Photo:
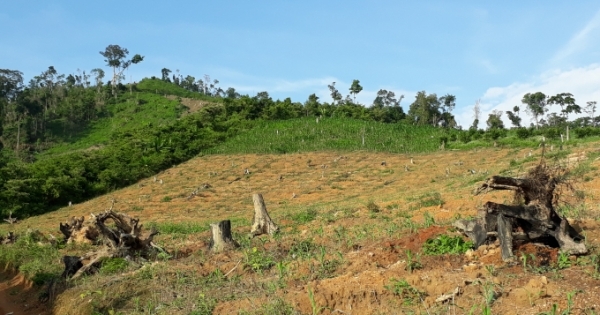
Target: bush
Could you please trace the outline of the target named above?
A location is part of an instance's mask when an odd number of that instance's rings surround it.
[[[516,130],[516,134],[519,139],[526,139],[531,136],[531,133],[529,129],[525,128],[519,128]]]

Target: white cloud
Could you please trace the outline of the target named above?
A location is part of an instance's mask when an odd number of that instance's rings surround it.
[[[524,113],[524,106],[521,102],[523,95],[527,93],[534,93],[539,91],[547,95],[553,95],[565,92],[573,94],[578,105],[585,106],[588,101],[600,101],[600,64],[591,64],[593,65],[565,70],[555,70],[545,72],[537,76],[526,82],[517,82],[504,87],[493,87],[488,89],[481,98],[481,108],[482,114],[480,120],[480,127],[485,126],[485,121],[492,110],[499,110],[503,111],[510,110],[516,105],[520,106],[523,120],[522,125],[529,125],[531,118]],[[464,128],[470,126],[473,120],[473,105],[465,108],[456,115],[459,122]],[[551,108],[549,112],[557,112],[559,108]],[[508,119],[503,115],[506,125],[510,126]]]
[[[600,9],[585,26],[578,32],[555,54],[551,60],[551,64],[556,64],[561,62],[570,57],[586,49],[590,42],[595,41],[600,36],[597,31],[600,30]]]

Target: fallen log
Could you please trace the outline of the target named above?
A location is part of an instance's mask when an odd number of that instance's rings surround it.
[[[565,179],[568,171],[559,167],[549,167],[543,161],[534,168],[523,178],[517,178],[498,176],[494,176],[488,179],[473,192],[476,195],[493,190],[509,190],[514,191],[514,202],[510,205],[488,202],[480,210],[476,219],[471,221],[459,220],[454,225],[460,229],[473,240],[475,247],[481,246],[494,233],[500,241],[503,260],[508,261],[514,259],[513,248],[514,235],[519,235],[519,239],[529,241],[540,241],[558,246],[564,252],[575,255],[586,254],[587,250],[583,238],[569,223],[567,219],[561,216],[555,211],[554,207],[559,201],[560,193],[555,190],[559,187],[573,188]]]

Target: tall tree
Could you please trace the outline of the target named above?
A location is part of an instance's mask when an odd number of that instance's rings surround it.
[[[490,129],[504,129],[504,125],[502,120],[501,117],[503,113],[502,111],[497,110],[493,110],[489,115],[488,119],[486,122],[489,130]]]
[[[167,68],[162,68],[164,69],[161,69],[162,80],[164,81],[171,82],[169,75],[172,71],[171,70]]]
[[[330,89],[330,94],[333,100],[333,104],[337,104],[338,103],[342,100],[342,96],[340,92],[335,88],[335,83],[337,82],[332,82],[332,84],[330,85],[328,85],[329,91]]]
[[[527,106],[526,111],[528,113],[531,115],[535,123],[536,129],[538,129],[539,125],[539,118],[544,115],[547,111],[547,107],[546,96],[543,92],[538,92],[534,93],[529,93],[525,94],[521,102]]]
[[[561,114],[566,122],[568,120],[568,115],[572,113],[581,113],[581,107],[575,103],[575,99],[571,93],[560,93],[548,98],[547,103],[549,105],[559,105],[561,109]]]
[[[427,95],[426,91],[421,91],[417,93],[414,102],[410,105],[408,113],[414,123],[418,125],[431,125],[436,126],[441,116],[440,107],[440,102],[436,94],[431,94]]]
[[[514,127],[521,127],[521,118],[516,114],[512,111],[506,111],[506,113],[509,119]],[[519,107],[514,106],[517,108]],[[518,114],[518,111],[517,112]]]
[[[481,113],[480,100],[477,100],[473,108],[473,117],[474,119],[471,127],[469,128],[476,131],[478,128]]]
[[[352,83],[350,89],[349,89],[351,94],[353,94],[353,98],[355,104],[356,102],[356,95],[362,91],[363,89],[364,88],[360,85],[360,81],[355,79]]]
[[[450,113],[455,108],[456,102],[456,96],[450,94],[446,94],[440,98],[441,107],[445,114],[446,113]]]
[[[587,105],[584,110],[589,116],[591,122],[594,127],[596,125],[595,118],[595,112],[597,108],[597,102],[595,101],[589,101],[588,100]]]
[[[122,48],[118,45],[108,45],[103,53],[102,50],[100,53],[105,59],[106,64],[113,69],[112,90],[113,96],[116,96],[116,86],[120,81],[122,77],[124,71],[132,64],[136,64],[143,61],[144,57],[138,54],[134,55],[133,58],[128,60],[126,59],[129,52],[126,48]]]

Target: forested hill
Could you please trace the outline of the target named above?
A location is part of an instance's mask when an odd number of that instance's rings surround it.
[[[15,217],[24,217],[51,211],[72,202],[77,203],[128,185],[203,153],[269,152],[278,153],[305,150],[370,150],[394,152],[414,152],[463,144],[481,145],[480,140],[503,142],[501,138],[522,139],[543,135],[549,141],[559,141],[567,126],[579,137],[599,134],[596,102],[589,102],[586,108],[579,107],[570,93],[547,96],[540,92],[526,94],[522,101],[535,123],[528,128],[522,127],[519,106],[506,113],[514,127],[511,131],[505,127],[499,111],[492,112],[486,121],[487,130],[481,129],[479,104],[474,106],[475,118],[471,126],[465,131],[457,124],[452,113],[457,98],[450,94],[439,97],[435,93],[418,92],[406,113],[400,103],[405,96],[381,89],[371,104],[356,103],[356,96],[363,89],[358,80],[354,80],[345,98],[333,83],[328,86],[332,101],[326,103],[312,93],[303,104],[289,99],[273,100],[266,91],[253,96],[241,95],[233,88],[221,89],[218,81],[206,76],[202,79],[173,73],[164,67],[159,78],[147,78],[136,83],[122,84],[123,71],[145,58],[137,54],[127,60],[128,51],[116,45],[109,45],[101,54],[112,71],[112,78],[104,83],[105,72],[101,69],[65,75],[50,67],[24,85],[23,73],[17,70],[0,69],[0,215],[5,216],[10,212]],[[569,114],[583,112],[590,114],[572,121],[568,120]],[[330,122],[319,127],[308,124],[319,120]],[[558,114],[550,111],[551,106],[560,106]],[[255,126],[260,127],[250,133],[244,133]],[[290,132],[279,136],[287,127]],[[224,141],[238,135],[229,143]]]
[[[66,205],[70,202],[77,203],[125,186],[186,160],[234,135],[251,128],[255,121],[283,120],[300,117],[345,117],[394,123],[406,118],[393,93],[382,94],[377,106],[368,107],[350,102],[322,103],[313,93],[305,104],[291,102],[289,98],[282,101],[272,99],[267,92],[262,92],[253,97],[239,94],[232,88],[225,90],[218,87],[218,80],[196,80],[192,77],[169,77],[163,70],[163,78],[148,78],[134,84],[102,83],[103,72],[95,68],[95,85],[89,82],[92,78],[83,72],[75,75],[60,75],[52,66],[45,72],[31,80],[28,86],[23,86],[23,75],[19,71],[0,69],[0,147],[0,214],[22,217],[43,213]]]

